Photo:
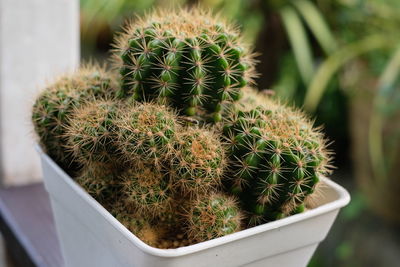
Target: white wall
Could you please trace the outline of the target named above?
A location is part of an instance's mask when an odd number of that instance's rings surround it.
[[[39,160],[33,147],[35,139],[30,121],[31,107],[39,89],[43,87],[47,81],[56,75],[77,66],[79,59],[79,0],[0,0],[0,142],[1,182],[6,185],[27,183],[39,180],[41,176]]]

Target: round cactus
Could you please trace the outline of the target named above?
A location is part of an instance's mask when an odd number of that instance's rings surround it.
[[[247,210],[253,214],[255,219],[266,219],[271,220],[280,218],[305,210],[304,202],[307,196],[313,193],[321,175],[326,174],[329,170],[329,153],[326,149],[326,142],[318,129],[314,129],[311,122],[300,112],[273,101],[260,94],[252,93],[254,97],[250,96],[244,104],[239,107],[239,111],[233,111],[225,123],[223,131],[229,142],[228,147],[230,156],[231,176],[230,191],[241,196]],[[256,102],[262,104],[255,106]]]
[[[200,197],[191,203],[191,207],[187,215],[187,234],[189,239],[200,242],[227,235],[239,231],[241,228],[242,216],[239,208],[236,202],[232,197],[219,193],[211,193],[213,194]]]
[[[166,230],[161,227],[154,225],[145,219],[127,211],[126,209],[120,206],[112,208],[111,213],[116,219],[136,236],[145,243],[151,246],[156,247],[160,246],[161,239],[165,236]]]
[[[121,95],[132,95],[134,99],[141,101],[147,101],[155,99],[165,102],[180,110],[182,114],[200,117],[216,121],[221,121],[221,113],[225,107],[238,100],[241,96],[240,89],[254,79],[254,59],[249,50],[242,42],[238,32],[235,28],[208,12],[197,9],[192,10],[164,11],[157,11],[128,25],[115,44],[116,52],[115,58],[116,64],[122,76]]]
[[[65,138],[68,140],[66,148],[71,151],[76,161],[82,164],[93,162],[102,162],[112,164],[116,159],[116,151],[115,147],[116,135],[116,119],[118,102],[109,100],[95,100],[84,104],[74,109],[65,131]]]
[[[121,110],[117,124],[119,128],[118,137],[118,148],[124,158],[128,161],[135,163],[138,161],[149,159],[155,160],[157,165],[163,158],[169,157],[173,149],[173,140],[178,127],[176,116],[173,112],[164,106],[150,103],[134,104],[130,108]]]
[[[75,180],[78,184],[82,186],[89,194],[103,205],[107,207],[111,205],[119,198],[120,192],[120,186],[117,180],[117,174],[114,169],[109,164],[99,163],[92,163],[85,166],[81,171],[79,176]]]
[[[218,135],[211,130],[195,127],[191,127],[177,134],[176,150],[174,153],[171,166],[171,179],[175,182],[175,187],[179,188],[181,192],[196,195],[200,193],[206,192],[220,185],[224,167],[225,167],[225,157],[224,148],[221,143]]]
[[[81,68],[71,75],[62,76],[54,83],[48,86],[39,96],[34,103],[32,113],[32,120],[35,130],[39,137],[41,144],[49,155],[64,168],[70,167],[72,161],[71,153],[63,147],[66,143],[65,130],[68,123],[68,119],[74,108],[91,99],[104,97],[115,94],[112,75],[97,65],[89,65]]]
[[[122,173],[120,177],[124,201],[127,206],[143,217],[150,219],[160,216],[171,208],[171,185],[167,176],[151,164],[140,162],[135,166]]]

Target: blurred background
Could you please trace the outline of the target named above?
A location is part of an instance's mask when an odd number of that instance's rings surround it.
[[[317,120],[314,124],[323,126],[332,143],[331,147],[336,153],[335,164],[337,168],[332,179],[345,186],[352,193],[352,202],[341,213],[328,237],[315,254],[309,266],[399,266],[400,258],[400,174],[397,170],[400,164],[400,0],[299,0],[295,1],[273,0],[178,0],[174,1],[152,0],[81,0],[81,50],[83,59],[105,60],[109,55],[113,36],[128,17],[142,14],[154,7],[188,6],[199,5],[221,13],[241,27],[245,40],[254,44],[254,50],[259,53],[258,71],[261,75],[257,82],[259,89],[270,89],[287,102],[302,108]]]

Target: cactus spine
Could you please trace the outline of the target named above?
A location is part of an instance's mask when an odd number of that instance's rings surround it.
[[[240,195],[248,211],[254,215],[253,219],[266,219],[271,220],[281,218],[305,210],[304,202],[307,196],[314,192],[315,187],[319,180],[321,175],[328,173],[330,157],[326,149],[326,142],[318,129],[313,129],[312,124],[301,112],[291,109],[264,97],[262,95],[253,93],[256,98],[252,101],[248,100],[244,105],[240,107],[238,112],[233,112],[225,123],[224,133],[229,143],[228,148],[230,152],[231,173],[233,177],[229,186],[231,192]],[[264,105],[254,106],[258,99],[263,99]]]
[[[200,197],[191,203],[191,207],[187,214],[187,233],[190,239],[200,242],[223,236],[229,234],[233,233],[241,229],[241,222],[242,216],[239,208],[236,202],[233,198],[220,193],[213,193],[205,197]]]
[[[243,223],[242,209],[251,224],[278,219],[304,210],[308,200],[315,191],[320,177],[330,172],[330,154],[323,136],[301,112],[285,106],[246,87],[255,77],[253,56],[243,43],[237,30],[209,12],[194,10],[156,11],[128,25],[115,42],[114,62],[120,74],[120,88],[117,92],[113,75],[96,65],[85,66],[71,76],[64,76],[48,87],[38,98],[33,107],[32,120],[41,142],[49,155],[67,170],[72,166],[79,165],[80,169],[76,181],[91,195],[107,208],[127,228],[149,245],[162,248],[174,248],[219,237],[239,231]],[[221,190],[225,188],[236,196],[229,196]],[[205,127],[205,122],[215,122]]]
[[[117,109],[118,103],[111,100],[95,100],[84,104],[75,109],[66,127],[65,134],[65,138],[68,140],[67,147],[72,153],[75,159],[82,164],[96,162],[100,162],[112,164],[116,159],[116,150],[115,145],[116,137],[116,131]]]
[[[134,164],[138,161],[152,159],[158,164],[164,159],[170,155],[173,150],[173,142],[175,134],[179,127],[175,113],[164,106],[150,103],[135,104],[127,109],[121,109],[117,125],[120,130],[118,133],[118,146],[121,153],[125,160]]]
[[[138,216],[133,213],[128,212],[123,206],[119,206],[117,205],[111,209],[111,214],[113,214],[116,219],[140,239],[147,244],[151,246],[158,247],[162,238],[164,237],[165,233],[165,229],[157,225],[153,224],[149,221]]]
[[[107,207],[112,206],[119,197],[121,189],[117,179],[118,171],[115,169],[110,167],[108,163],[90,163],[83,168],[80,172],[75,181],[83,187],[89,194],[103,205]]]
[[[127,207],[133,210],[142,217],[151,219],[162,215],[170,209],[171,201],[171,185],[167,175],[164,174],[152,165],[141,162],[129,169],[120,176],[123,195]]]
[[[220,185],[224,167],[225,167],[225,156],[224,149],[217,134],[210,130],[203,128],[194,127],[186,129],[177,135],[177,141],[176,150],[172,162],[171,171],[171,175],[176,187],[180,189],[181,192],[193,195],[206,192]]]
[[[215,121],[220,121],[222,112],[226,107],[240,98],[241,94],[240,89],[254,78],[254,63],[248,49],[242,43],[238,31],[228,24],[213,16],[209,12],[193,9],[194,10],[164,11],[157,11],[127,26],[124,32],[116,41],[116,54],[115,61],[122,77],[121,95],[132,95],[134,99],[141,101],[147,101],[155,99],[165,102],[180,110],[182,114],[206,118]]]
[[[54,83],[48,86],[39,96],[34,104],[32,112],[32,120],[35,130],[39,137],[40,142],[49,155],[64,168],[70,167],[72,161],[71,152],[63,148],[66,143],[65,130],[68,125],[68,119],[73,111],[73,109],[83,103],[95,98],[102,98],[114,94],[113,75],[107,72],[102,68],[97,65],[88,65],[81,68],[71,75],[61,77]]]

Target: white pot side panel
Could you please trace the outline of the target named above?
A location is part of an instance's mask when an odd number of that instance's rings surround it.
[[[79,0],[0,0],[0,138],[1,182],[5,185],[16,185],[28,183],[40,180],[41,176],[39,158],[34,149],[36,139],[30,119],[32,105],[39,91],[45,86],[46,82],[51,81],[57,76],[76,67],[79,63]]]

